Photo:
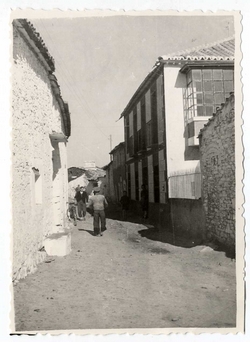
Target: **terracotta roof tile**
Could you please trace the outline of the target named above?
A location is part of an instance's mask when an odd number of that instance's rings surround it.
[[[205,131],[212,121],[214,121],[217,116],[219,116],[223,108],[230,102],[232,103],[234,101],[235,95],[234,97],[234,92],[231,92],[229,98],[227,98],[225,102],[221,104],[221,106],[216,108],[216,113],[213,113],[213,115],[208,121],[200,131],[198,135],[198,138],[202,136],[203,132]]]
[[[35,44],[41,53],[51,69],[51,73],[55,71],[55,65],[53,57],[50,54],[42,38],[38,32],[36,30],[32,23],[26,19],[16,19],[16,22],[19,22],[25,30],[30,38]]]
[[[235,41],[234,36],[225,40],[216,43],[200,46],[190,50],[185,50],[181,52],[173,54],[161,56],[158,60],[216,60],[234,60],[235,46]]]
[[[161,70],[164,64],[169,62],[169,64],[176,64],[174,61],[180,61],[176,63],[182,65],[186,64],[190,61],[228,61],[233,63],[234,59],[235,43],[235,38],[231,37],[220,41],[209,44],[203,45],[189,50],[185,50],[181,52],[173,54],[160,56],[152,69],[140,85],[119,117],[121,118],[128,114],[131,109],[133,104],[139,97],[140,93],[151,81]]]

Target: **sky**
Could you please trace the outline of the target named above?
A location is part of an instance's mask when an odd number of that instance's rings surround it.
[[[221,40],[234,34],[233,17],[227,16],[128,16],[116,16],[98,17],[35,19],[31,20],[55,61],[55,74],[58,80],[64,101],[68,102],[71,115],[71,135],[68,142],[68,167],[77,166],[81,167],[85,161],[95,161],[97,166],[102,167],[110,162],[110,150],[124,140],[123,120],[119,120],[120,115],[138,87],[151,70],[159,56],[177,52]]]

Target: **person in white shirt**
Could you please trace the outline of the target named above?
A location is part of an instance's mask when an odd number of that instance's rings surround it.
[[[89,208],[92,208],[94,212],[93,215],[93,220],[94,232],[96,236],[102,236],[102,232],[107,229],[106,228],[105,208],[107,208],[108,204],[106,199],[104,195],[100,194],[100,187],[96,187],[92,190],[94,190],[94,196],[91,196],[89,202]],[[100,224],[100,220],[101,222],[101,227]]]

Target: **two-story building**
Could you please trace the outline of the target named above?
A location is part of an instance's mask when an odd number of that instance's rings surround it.
[[[178,54],[159,57],[154,67],[141,84],[132,97],[121,115],[124,119],[126,156],[127,188],[130,196],[136,208],[139,208],[141,184],[147,185],[149,194],[149,218],[161,227],[203,236],[204,218],[201,199],[201,187],[200,156],[198,135],[200,130],[208,120],[234,89],[234,37],[214,44],[201,47]]]

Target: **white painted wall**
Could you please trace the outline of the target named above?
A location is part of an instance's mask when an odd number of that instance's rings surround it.
[[[199,161],[193,160],[186,161],[184,158],[185,145],[184,130],[185,129],[184,122],[183,97],[183,88],[186,84],[186,75],[179,73],[180,67],[166,66],[164,68],[164,81],[165,103],[166,127],[167,160],[167,173],[169,181],[169,198],[194,198],[191,195],[191,186],[189,177],[184,174],[193,172],[196,173],[199,168]],[[176,184],[176,174],[180,175],[178,184]]]
[[[158,129],[158,140],[159,144],[164,142],[164,113],[163,109],[164,105],[164,95],[162,91],[163,85],[163,77],[160,75],[157,79],[156,83],[157,99],[157,117],[158,123],[157,121]]]
[[[141,129],[141,102],[139,101],[137,105],[137,131]]]
[[[158,154],[159,162],[159,173],[160,191],[160,203],[166,203],[166,195],[165,197],[166,191],[166,185],[165,172],[166,168],[164,152],[163,150],[160,150]]]
[[[53,149],[49,135],[52,131],[61,132],[63,126],[58,104],[52,93],[47,71],[14,26],[13,57],[14,61],[12,71],[12,150],[13,154],[12,163],[12,171],[13,189],[12,193],[13,213],[13,279],[23,278],[27,273],[31,272],[39,261],[40,255],[38,251],[43,245],[44,238],[55,231],[53,210],[54,202],[52,153]],[[59,149],[61,162],[58,179],[61,187],[58,200],[59,224],[63,227],[65,220],[65,211],[67,204],[67,180],[65,184],[67,169],[66,147],[64,143]],[[41,197],[41,201],[36,201],[35,175],[33,168],[39,171]]]

